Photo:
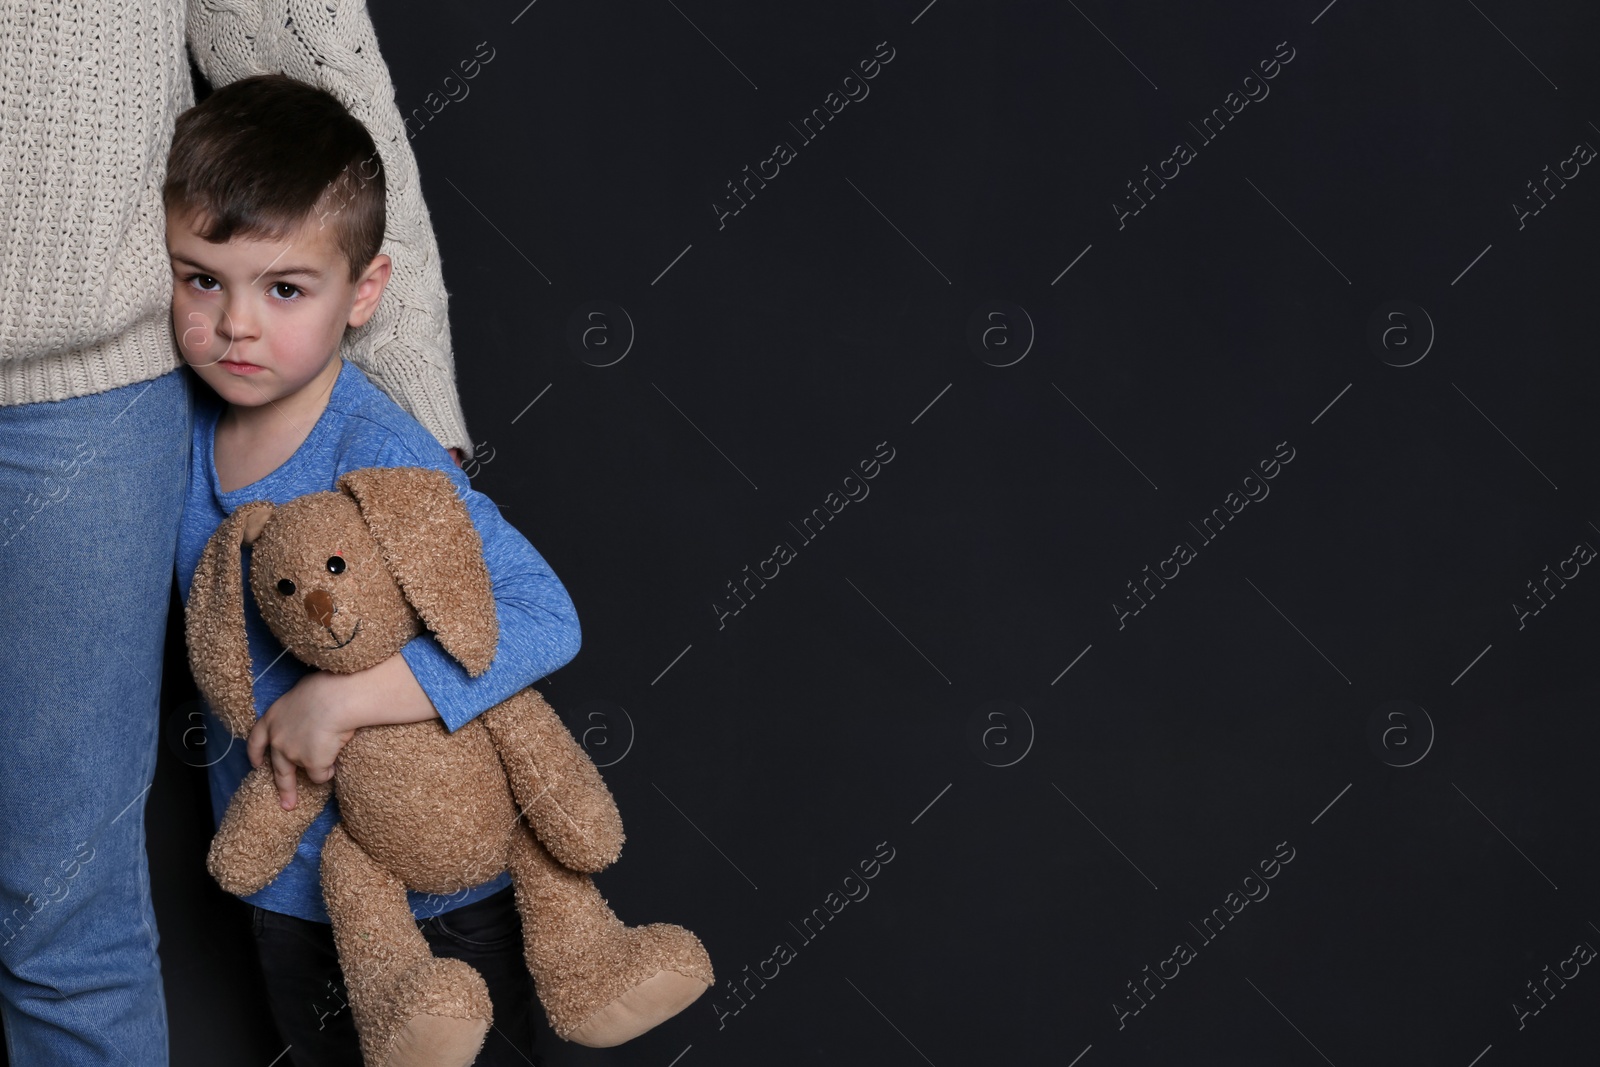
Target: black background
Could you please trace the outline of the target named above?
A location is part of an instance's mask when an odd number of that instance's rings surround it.
[[[1600,978],[1586,967],[1520,1027],[1512,1002],[1583,942],[1595,945],[1595,579],[1586,567],[1518,627],[1528,582],[1599,539],[1592,328],[1600,193],[1587,166],[1518,226],[1527,184],[1599,138],[1593,6],[1457,2],[1164,5],[965,3],[661,4],[385,1],[371,11],[403,112],[438,103],[459,61],[494,49],[463,97],[412,129],[443,261],[460,389],[478,457],[467,470],[550,562],[579,606],[583,651],[539,686],[601,761],[629,828],[623,861],[596,880],[626,922],[678,921],[703,938],[721,979],[739,979],[788,941],[798,953],[742,1010],[725,984],[653,1032],[613,1051],[546,1043],[550,1064],[1502,1065],[1592,1062]],[[265,1013],[242,909],[204,875],[210,820],[202,772],[165,750],[147,815],[176,1064],[269,1064],[282,1049]],[[793,930],[881,842],[895,858],[810,944]],[[791,129],[882,43],[895,55],[811,144]],[[1212,944],[1193,929],[1281,845],[1295,856]],[[894,457],[810,544],[792,529],[880,447]],[[1281,445],[1291,460],[1211,543],[1193,529]],[[720,228],[713,205],[780,140],[797,156]],[[1259,64],[1294,55],[1210,144],[1193,131]],[[1120,226],[1114,205],[1184,140],[1196,157]],[[719,628],[718,603],[783,540],[798,554]],[[1114,609],[1182,540],[1198,552],[1135,616]],[[1128,986],[1183,940],[1198,953],[1140,1012]],[[174,602],[167,714],[191,697]],[[611,302],[586,348],[568,338],[592,300]],[[1368,341],[1371,322],[1406,300],[1386,346]]]

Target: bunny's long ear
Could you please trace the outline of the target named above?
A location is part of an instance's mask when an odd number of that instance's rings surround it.
[[[204,698],[234,736],[245,739],[256,721],[251,665],[244,619],[241,546],[253,543],[276,508],[270,501],[263,500],[242,504],[216,529],[203,550],[195,572],[185,610],[186,640],[192,673]]]
[[[368,468],[351,471],[337,479],[336,488],[351,495],[403,594],[441,646],[473,676],[483,674],[494,660],[498,637],[496,606],[479,536],[452,480],[441,470],[418,467]]]

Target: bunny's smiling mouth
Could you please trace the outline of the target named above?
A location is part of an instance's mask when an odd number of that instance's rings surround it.
[[[333,646],[322,646],[327,650],[335,650],[343,648],[351,642],[359,632],[360,626],[360,620],[357,620],[356,626],[349,638]]]

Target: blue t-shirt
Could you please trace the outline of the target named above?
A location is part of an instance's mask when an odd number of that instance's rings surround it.
[[[573,601],[541,556],[519,531],[504,519],[494,503],[476,490],[442,445],[351,362],[344,359],[326,407],[306,439],[285,463],[253,484],[220,493],[213,452],[215,427],[225,403],[196,378],[192,382],[196,399],[190,478],[177,544],[177,575],[184,604],[203,548],[223,520],[239,506],[260,499],[280,505],[310,492],[336,490],[336,480],[347,471],[368,467],[414,466],[441,469],[452,479],[480,537],[496,603],[499,632],[495,656],[489,669],[474,679],[428,632],[413,638],[400,652],[450,731],[570,661],[579,649],[580,631]],[[339,818],[335,799],[317,816],[301,838],[294,858],[272,883],[244,899],[264,909],[329,923],[320,884],[320,854],[325,838]],[[311,669],[287,653],[263,622],[248,586],[249,546],[242,548],[245,618],[258,718]],[[243,777],[252,769],[244,740],[234,739],[208,706],[205,714],[207,754],[225,753],[208,767],[214,819],[218,827]],[[511,884],[508,873],[455,895],[408,893],[413,913],[420,919],[469,904]]]

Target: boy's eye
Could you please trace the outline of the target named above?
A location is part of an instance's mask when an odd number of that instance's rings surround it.
[[[203,274],[192,274],[186,279],[189,283],[194,284],[203,291],[212,291],[208,288],[207,283],[215,283],[216,281],[213,277]]]
[[[279,283],[273,285],[273,291],[284,300],[292,300],[300,291],[297,286],[287,283]],[[288,290],[287,294],[282,291]]]

